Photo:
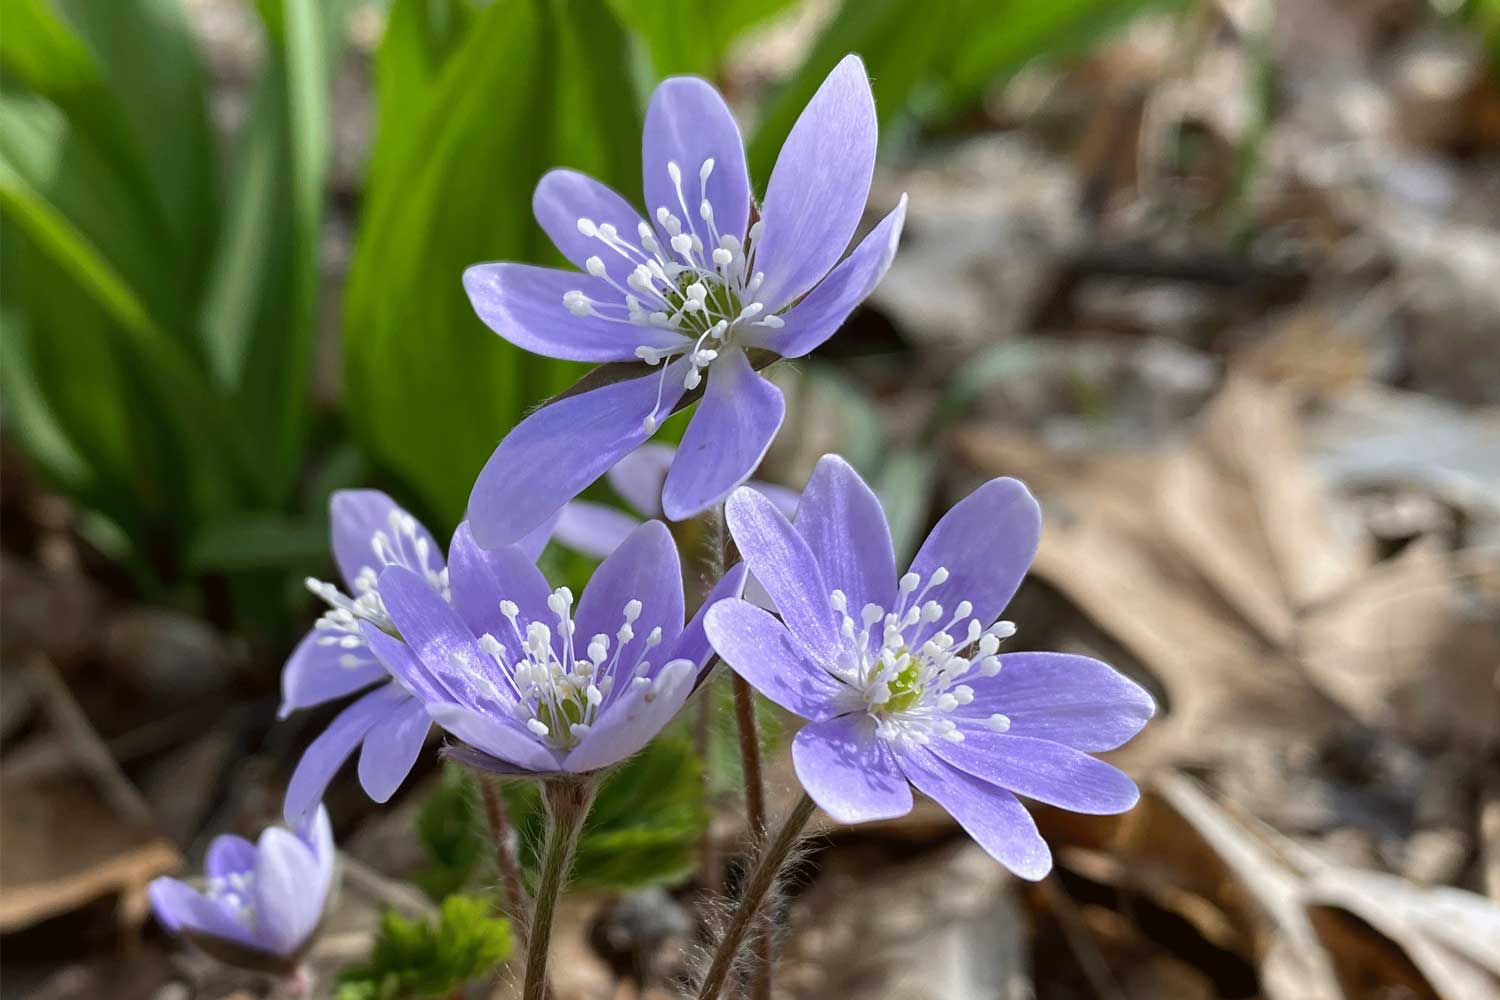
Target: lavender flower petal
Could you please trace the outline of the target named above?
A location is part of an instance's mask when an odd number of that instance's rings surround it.
[[[586,236],[579,230],[579,219],[586,219],[597,225],[609,225],[628,238],[634,238],[642,220],[636,209],[622,196],[606,185],[577,171],[566,169],[554,169],[542,176],[533,194],[533,211],[538,222],[560,252],[580,270],[585,270],[590,257],[599,257],[610,277],[623,286],[636,263],[613,251],[596,236]]]
[[[237,943],[250,948],[257,948],[258,942],[254,934],[222,905],[208,898],[180,880],[168,877],[153,879],[148,888],[148,897],[154,913],[163,926],[173,933],[194,932]]]
[[[410,772],[420,754],[432,723],[422,702],[412,699],[372,727],[364,740],[358,765],[360,783],[373,802],[382,803],[388,801]]]
[[[848,55],[834,68],[801,114],[781,150],[767,187],[762,213],[765,231],[756,252],[756,262],[766,275],[757,297],[774,313],[818,282],[842,257],[858,225],[866,202],[875,160],[878,129],[873,97],[864,65],[857,56]]]
[[[732,348],[724,350],[709,370],[706,392],[681,442],[664,487],[661,506],[670,520],[685,520],[720,502],[728,493],[748,479],[763,458],[785,416],[785,400],[779,388],[756,373],[743,350]]]
[[[690,343],[682,334],[653,326],[630,324],[625,320],[624,295],[603,280],[583,273],[512,263],[489,263],[470,266],[463,274],[463,285],[478,316],[493,331],[517,347],[545,357],[592,362],[635,360],[637,346],[664,348]],[[564,305],[564,295],[577,290],[594,302],[615,305],[608,315],[618,314],[620,322],[594,315],[572,315]]]
[[[596,633],[611,637],[612,649],[617,648],[616,634],[623,622],[626,605],[639,600],[639,617],[631,624],[635,636],[627,645],[621,663],[632,663],[643,656],[655,659],[675,644],[683,628],[685,614],[680,560],[670,532],[661,521],[648,521],[640,526],[598,567],[579,601],[575,617],[577,628],[575,647],[583,647]],[[657,628],[661,629],[656,655],[647,652],[647,638]],[[612,694],[618,694],[626,681],[623,677]]]
[[[946,584],[934,588],[928,597],[949,605],[961,600],[973,602],[972,616],[985,624],[997,619],[1020,585],[1037,550],[1041,529],[1041,507],[1021,482],[1007,477],[988,481],[948,511],[929,534],[910,567],[925,583],[940,566],[949,572]],[[941,621],[919,630],[916,642],[924,641],[941,627]]]
[[[254,885],[258,937],[265,950],[285,957],[294,954],[312,933],[321,917],[325,900],[323,895],[311,890],[322,881],[321,869],[310,848],[292,832],[280,828],[270,828],[263,832],[257,844],[258,857]]]
[[[682,394],[685,363],[677,361],[662,372],[653,369],[644,377],[620,382],[551,403],[526,418],[503,439],[478,477],[470,498],[470,521],[476,542],[489,549],[510,543],[530,532],[614,465],[621,457],[644,442],[655,427],[644,422],[651,416],[668,414]]]
[[[419,699],[443,701],[450,700],[453,696],[402,640],[392,636],[369,623],[362,623],[361,629],[368,644],[398,684],[411,695]]]
[[[904,194],[897,207],[817,286],[782,316],[785,326],[777,330],[751,328],[742,339],[747,345],[763,347],[788,358],[802,357],[829,339],[852,313],[871,293],[889,269],[897,250],[905,218],[907,202]]]
[[[556,525],[555,536],[559,542],[579,552],[597,559],[602,559],[612,553],[641,522],[631,515],[607,505],[581,500],[572,500],[564,507]]]
[[[373,726],[408,699],[407,693],[397,684],[386,684],[365,695],[343,710],[305,750],[290,780],[284,805],[284,814],[288,823],[295,825],[305,818],[318,803],[332,778]]]
[[[1090,814],[1115,814],[1134,807],[1140,796],[1135,784],[1118,769],[1083,752],[1053,742],[993,732],[976,726],[963,727],[964,741],[934,740],[928,749],[936,756],[969,774],[1032,799],[1075,812]]]
[[[512,763],[529,771],[552,772],[560,769],[556,754],[518,726],[506,724],[510,721],[480,714],[464,706],[439,703],[426,706],[430,717],[450,733],[499,760]]]
[[[653,217],[661,206],[680,218],[687,232],[697,232],[710,251],[717,245],[700,214],[700,202],[706,197],[711,206],[715,232],[743,239],[749,219],[750,188],[743,144],[732,115],[718,92],[704,80],[692,77],[673,77],[662,82],[653,93],[646,117],[642,139],[644,189],[647,213]],[[669,173],[668,163],[675,163],[680,173],[681,199]],[[706,186],[700,186],[701,169],[708,160],[714,161]]]
[[[747,487],[760,493],[770,500],[783,515],[789,520],[794,519],[800,503],[801,495],[798,491],[779,485],[767,482],[753,480],[746,483]]]
[[[378,573],[385,563],[377,557],[373,546],[376,535],[385,535],[388,540],[411,545],[435,556],[441,552],[430,533],[382,491],[368,489],[336,491],[330,498],[330,512],[334,555],[346,584],[352,586],[364,567]],[[412,533],[411,540],[393,538],[392,518],[403,520]]]
[[[521,655],[521,643],[500,610],[501,601],[508,600],[516,604],[523,618],[531,620],[546,620],[549,615],[547,601],[551,589],[542,573],[517,545],[483,549],[475,541],[469,524],[465,521],[456,530],[450,547],[449,572],[452,607],[475,637],[490,633],[501,642],[512,660]]]
[[[234,874],[239,874],[253,870],[256,862],[255,845],[245,838],[230,834],[223,834],[214,838],[205,854],[205,874],[211,878],[224,878]]]
[[[921,747],[906,747],[898,758],[901,768],[913,785],[947,810],[982,848],[1018,877],[1034,881],[1041,879],[1051,870],[1051,853],[1028,812],[1012,794],[949,765]]]
[[[549,542],[562,512],[558,511],[536,528],[521,538],[515,545],[526,557],[534,563],[538,560]]]
[[[609,484],[635,512],[648,519],[661,516],[661,497],[667,475],[677,451],[669,445],[648,442],[621,459],[607,474]]]
[[[812,659],[783,624],[767,612],[741,599],[731,598],[714,603],[705,616],[705,630],[715,649],[730,667],[766,697],[795,714],[811,720],[822,720],[846,711],[844,686]]]
[[[347,649],[337,644],[324,645],[320,641],[326,636],[314,630],[295,647],[282,672],[282,701],[278,713],[278,718],[285,719],[294,711],[343,697],[384,679],[387,675],[384,667],[364,648]],[[351,667],[345,664],[346,659],[354,663]]]
[[[954,717],[983,723],[994,714],[1004,715],[1009,721],[1008,735],[1050,740],[1081,751],[1096,752],[1116,749],[1137,734],[1154,714],[1156,705],[1149,694],[1141,687],[1099,660],[1070,654],[1043,652],[1004,653],[1001,672],[991,679],[971,679],[974,701],[955,710]]]
[[[450,700],[475,708],[483,707],[507,710],[515,704],[516,698],[492,659],[481,650],[477,639],[452,605],[442,599],[419,577],[400,567],[390,567],[380,576],[380,589],[389,614],[407,645]]]
[[[896,593],[896,574],[893,547],[885,514],[875,494],[840,456],[828,455],[820,460],[804,491],[795,522],[795,530],[806,540],[822,571],[826,586],[843,590],[852,613],[871,603],[891,609]]]
[[[875,721],[866,713],[855,713],[808,724],[799,731],[793,742],[793,761],[799,781],[818,806],[841,823],[857,823],[897,817],[910,812],[913,801],[907,781],[884,742],[875,734]]]
[[[676,714],[694,688],[697,672],[693,664],[685,660],[675,660],[665,665],[654,678],[638,678],[628,681],[628,688],[606,706],[592,730],[568,753],[563,762],[564,771],[581,773],[613,765],[641,750]]]
[[[831,590],[808,543],[766,497],[750,489],[739,489],[731,495],[725,507],[728,526],[747,566],[771,598],[797,644],[803,646],[815,662],[836,663],[842,645],[830,598]]]

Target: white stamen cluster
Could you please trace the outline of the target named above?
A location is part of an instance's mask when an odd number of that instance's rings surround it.
[[[351,669],[371,662],[360,627],[360,622],[368,622],[393,635],[397,631],[388,614],[378,589],[379,572],[389,566],[401,566],[423,577],[432,588],[446,600],[450,599],[447,568],[434,565],[435,554],[429,541],[419,530],[415,518],[399,510],[391,510],[386,529],[375,531],[370,541],[374,563],[362,566],[352,583],[354,596],[347,595],[334,584],[309,577],[305,582],[308,589],[330,607],[315,624],[318,645],[337,646],[346,651],[339,661],[341,666]]]
[[[672,330],[694,339],[690,342],[665,348],[637,347],[636,356],[653,366],[681,357],[688,362],[682,385],[689,391],[701,384],[702,373],[733,340],[736,331],[745,326],[779,329],[784,320],[765,311],[765,304],[755,300],[765,275],[755,269],[755,247],[764,235],[763,221],[751,226],[744,243],[732,233],[720,233],[706,190],[715,165],[711,157],[699,166],[697,211],[690,210],[679,164],[670,161],[667,166],[678,204],[655,206],[656,226],[640,221],[634,242],[611,224],[580,217],[577,222],[579,232],[630,263],[632,270],[623,285],[610,275],[601,255],[587,258],[584,270],[614,287],[623,297],[623,303],[597,301],[578,289],[566,292],[563,305],[576,316],[591,316],[609,321]],[[655,410],[645,421],[648,430],[654,429],[659,416]]]
[[[924,583],[918,574],[908,573],[899,581],[897,606],[891,611],[871,603],[858,610],[857,620],[851,613],[845,593],[833,590],[829,601],[839,617],[844,646],[834,667],[835,673],[857,691],[882,737],[928,744],[934,737],[960,743],[965,737],[948,714],[974,700],[974,690],[962,680],[973,672],[989,678],[1001,671],[1000,642],[1015,633],[1014,623],[1001,620],[986,626],[972,615],[973,603],[962,599],[950,611],[927,595],[950,578],[947,569],[939,566]],[[1009,728],[1009,719],[997,713],[985,722],[991,729],[1002,733]],[[947,622],[917,642],[934,624]]]
[[[480,637],[480,647],[492,660],[511,689],[514,715],[537,737],[560,749],[570,749],[586,736],[617,689],[626,683],[646,689],[650,701],[662,678],[650,678],[651,664],[645,657],[662,642],[662,629],[653,627],[638,646],[631,647],[636,637],[634,625],[642,613],[642,602],[632,599],[621,609],[621,624],[612,636],[603,633],[592,636],[581,651],[575,644],[575,623],[572,618],[573,595],[567,587],[557,588],[548,598],[548,607],[556,619],[556,627],[535,620],[522,625],[516,603],[503,600],[499,607],[523,653],[511,663],[506,646],[490,633]]]
[[[227,909],[242,925],[251,931],[255,931],[256,911],[254,900],[255,875],[252,870],[215,877],[207,879],[207,893],[210,899]]]

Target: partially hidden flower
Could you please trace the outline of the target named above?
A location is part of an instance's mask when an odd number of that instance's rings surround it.
[[[452,602],[446,601],[418,574],[401,566],[388,567],[378,583],[395,631],[391,634],[367,621],[362,628],[371,647],[431,717],[464,744],[450,752],[472,764],[505,773],[545,775],[588,772],[610,766],[640,750],[671,719],[695,687],[712,652],[702,628],[703,612],[719,599],[741,593],[746,575],[743,565],[726,574],[692,622],[684,626],[684,597],[678,552],[664,523],[654,520],[637,527],[598,568],[576,604],[568,587],[552,588],[530,558],[514,546],[481,550],[463,526],[456,535],[449,565]]]
[[[211,841],[205,860],[205,874],[201,889],[175,878],[159,877],[150,883],[147,895],[158,921],[172,933],[181,935],[215,957],[230,964],[259,971],[292,972],[317,931],[335,880],[336,856],[328,814],[321,807],[295,831],[278,827],[267,828],[254,843],[240,836],[222,835]]]
[[[441,550],[428,530],[384,493],[377,490],[347,490],[334,493],[330,501],[332,549],[345,586],[309,578],[307,586],[330,607],[295,649],[283,669],[281,716],[363,691],[306,750],[289,784],[285,807],[287,822],[297,823],[311,813],[339,768],[357,748],[363,747],[358,768],[361,784],[374,801],[385,802],[393,795],[413,767],[430,727],[425,708],[371,651],[363,630],[368,625],[388,634],[394,630],[379,587],[380,574],[388,567],[401,567],[417,577],[438,600],[452,601],[448,569]],[[521,543],[519,550],[533,560],[546,543],[550,522]]]
[[[551,536],[558,543],[595,558],[605,558],[644,520],[662,517],[661,495],[676,449],[666,444],[647,443],[624,457],[606,475],[608,482],[635,515],[610,505],[583,500],[572,500],[562,509]],[[764,494],[790,517],[796,510],[798,495],[795,491],[770,483],[751,481],[745,485]]]
[[[817,465],[792,525],[774,506],[749,489],[736,490],[725,507],[730,530],[750,570],[774,601],[780,619],[741,599],[723,600],[710,609],[705,628],[720,657],[768,698],[807,720],[792,744],[795,770],[808,795],[835,820],[852,823],[900,816],[912,809],[912,785],[944,807],[987,852],[1024,879],[1039,879],[1051,869],[1051,854],[1017,794],[1076,812],[1106,815],[1130,809],[1139,797],[1129,777],[1090,754],[1115,748],[1135,736],[1155,711],[1146,691],[1102,662],[1081,656],[1044,652],[998,652],[1016,627],[998,618],[1023,579],[1040,540],[1040,508],[1020,481],[992,479],[951,509],[934,527],[905,574],[898,577],[886,517],[873,492],[842,459],[828,455]]]
[[[756,217],[741,135],[725,102],[707,82],[693,77],[668,78],[655,90],[646,115],[643,139],[644,217],[617,192],[578,172],[553,169],[537,185],[532,205],[539,225],[581,273],[510,263],[484,263],[467,269],[463,282],[479,318],[512,344],[544,356],[581,361],[636,363],[640,374],[554,401],[523,421],[501,442],[476,481],[468,509],[476,536],[486,547],[511,543],[532,530],[649,437],[684,396],[704,383],[702,398],[667,474],[660,505],[667,519],[682,520],[716,504],[753,472],[784,419],[782,392],[757,374],[746,349],[795,359],[827,340],[886,273],[896,249],[905,215],[905,198],[847,257],[843,257],[864,211],[875,160],[877,128],[872,92],[861,60],[851,54],[839,63],[809,102],[782,146]]]

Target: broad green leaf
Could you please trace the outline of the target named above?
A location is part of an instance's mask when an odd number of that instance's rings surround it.
[[[179,493],[190,504],[211,504],[223,500],[219,491],[250,487],[249,466],[240,428],[231,422],[219,399],[213,396],[192,361],[149,314],[137,294],[87,236],[23,176],[6,150],[0,150],[0,212],[26,237],[42,259],[73,282],[87,305],[106,321],[107,346],[123,369],[118,376],[131,389],[139,387],[166,424],[144,439],[132,440],[131,446],[177,448],[181,458],[206,474]],[[32,295],[46,275],[39,271],[26,282],[25,290]],[[69,336],[68,330],[47,330],[50,335]],[[99,387],[86,382],[82,387],[91,393]],[[96,364],[98,358],[79,358],[85,364]],[[119,412],[108,416],[118,421]]]
[[[164,326],[185,331],[191,324],[204,277],[217,222],[218,170],[214,137],[207,110],[207,86],[194,39],[185,18],[181,0],[122,0],[105,4],[92,0],[57,0],[58,8],[98,58],[103,88],[116,100],[150,182],[150,192],[166,230],[151,233],[157,264],[171,274],[173,297],[156,311]]]
[[[329,71],[341,52],[347,0],[317,5],[310,0],[265,5],[270,52],[240,143],[201,318],[210,370],[234,401],[241,418],[256,429],[257,458],[269,496],[284,499],[295,479],[303,450],[311,353],[317,330],[321,239],[329,150]]]
[[[434,82],[471,25],[475,10],[474,0],[395,0],[391,5],[380,47],[375,60],[376,87],[378,91],[375,152],[367,171],[367,188],[372,190],[377,186],[385,155],[400,144],[394,136],[416,124]]]
[[[692,0],[608,0],[610,8],[623,23],[639,36],[647,48],[654,73],[659,77],[677,74],[695,74],[711,78],[718,74],[731,43],[742,33],[793,6],[793,0],[739,0],[735,2],[706,4]]]
[[[624,192],[639,191],[640,109],[626,63],[624,33],[600,0],[496,0],[478,14],[457,50],[447,59],[412,122],[379,136],[377,184],[367,197],[345,301],[346,396],[350,423],[375,458],[406,482],[439,522],[451,527],[462,515],[474,477],[501,437],[535,404],[566,387],[580,372],[579,366],[537,358],[509,346],[476,319],[460,284],[464,267],[489,259],[562,263],[531,216],[531,192],[542,173],[554,166],[571,166],[599,177]]]

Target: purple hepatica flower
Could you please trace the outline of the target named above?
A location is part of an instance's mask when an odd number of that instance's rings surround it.
[[[156,878],[147,892],[157,919],[170,931],[184,936],[214,956],[232,964],[256,969],[290,972],[310,942],[322,916],[334,880],[336,856],[327,812],[320,807],[297,832],[277,827],[265,829],[256,844],[232,834],[219,836],[211,843],[205,861],[206,886],[203,892],[176,878]]]
[[[684,520],[720,501],[756,468],[783,420],[785,405],[779,389],[757,375],[745,350],[754,347],[782,357],[801,357],[825,341],[883,277],[893,257],[905,215],[905,199],[840,263],[864,210],[875,159],[877,128],[872,93],[861,61],[851,54],[838,64],[804,110],[779,154],[756,222],[742,139],[727,106],[709,83],[692,77],[669,78],[656,89],[647,112],[643,141],[646,220],[615,191],[575,171],[555,170],[542,177],[534,196],[535,217],[559,250],[585,273],[506,263],[478,264],[464,273],[464,285],[481,320],[512,343],[542,356],[592,362],[639,362],[640,374],[554,402],[527,418],[501,442],[475,483],[469,506],[476,536],[486,547],[510,543],[528,533],[650,436],[665,415],[708,374],[703,396],[666,479],[660,505],[668,519]]]
[[[1155,711],[1149,694],[1105,664],[1087,657],[1041,652],[997,653],[1015,626],[996,620],[1022,581],[1040,538],[1040,509],[1024,486],[1014,479],[991,480],[957,505],[934,528],[905,575],[897,578],[886,518],[872,491],[840,457],[826,456],[809,482],[793,527],[772,505],[748,489],[736,490],[727,504],[728,525],[751,571],[773,598],[782,620],[742,600],[724,600],[710,609],[705,626],[718,655],[767,697],[811,722],[797,734],[793,749],[796,772],[808,793],[832,818],[849,823],[901,816],[913,807],[909,783],[940,803],[995,858],[1022,878],[1039,879],[1051,868],[1050,851],[1013,792],[1076,812],[1105,814],[1127,810],[1138,800],[1137,788],[1126,775],[1089,754],[1118,747],[1139,731]]]
[[[413,767],[430,726],[423,704],[395,679],[371,650],[363,630],[367,624],[388,633],[394,631],[379,588],[380,572],[392,566],[410,571],[440,600],[452,601],[448,571],[437,544],[426,528],[385,494],[372,489],[335,492],[330,501],[333,551],[347,590],[310,578],[307,586],[330,607],[292,654],[283,670],[281,716],[370,688],[335,718],[326,730],[308,747],[289,784],[285,808],[287,821],[296,822],[309,814],[344,761],[363,743],[359,767],[360,782],[372,799],[382,803],[391,797]],[[517,547],[533,560],[545,544],[550,522]]]
[[[639,526],[598,568],[574,610],[572,593],[565,587],[552,589],[536,566],[515,547],[481,550],[463,528],[456,536],[450,567],[453,602],[444,601],[421,576],[401,566],[382,572],[379,587],[400,640],[367,622],[363,627],[369,644],[438,723],[466,744],[455,756],[492,770],[521,774],[583,773],[607,767],[640,750],[674,716],[694,687],[712,652],[702,628],[702,610],[685,629],[682,579],[677,551],[665,524],[655,520]],[[723,579],[703,607],[742,590],[746,571],[738,566]]]
[[[607,479],[614,490],[639,517],[609,505],[580,500],[570,501],[562,510],[552,534],[553,540],[595,558],[606,558],[645,519],[660,517],[663,486],[677,449],[668,445],[647,443],[621,459],[607,474]],[[745,485],[767,496],[789,517],[795,512],[799,497],[796,492],[774,484],[752,481]]]

